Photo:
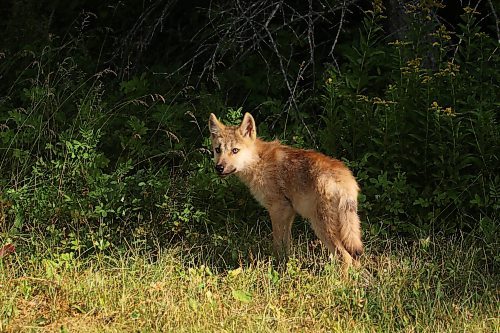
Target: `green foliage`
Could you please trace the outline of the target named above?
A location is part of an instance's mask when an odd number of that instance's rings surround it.
[[[99,7],[98,14],[74,12],[78,6],[65,8],[68,17],[53,26],[41,6],[13,4],[15,13],[0,24],[7,32],[32,22],[39,15],[45,17],[43,27],[35,33],[26,28],[19,37],[6,33],[0,48],[0,243],[15,242],[22,251],[45,241],[49,247],[74,256],[102,252],[133,243],[145,244],[151,249],[157,243],[165,244],[172,241],[208,239],[212,247],[227,251],[229,261],[235,262],[258,241],[240,237],[255,226],[269,230],[268,218],[237,178],[221,179],[214,176],[206,122],[211,111],[230,124],[238,124],[245,111],[256,117],[259,136],[269,139],[276,137],[293,146],[316,149],[345,161],[353,169],[361,185],[360,208],[367,233],[388,235],[469,232],[483,239],[489,252],[496,255],[500,199],[500,126],[498,120],[500,83],[498,43],[488,32],[483,16],[472,8],[461,8],[460,23],[445,25],[434,18],[440,4],[432,1],[406,7],[405,29],[398,40],[388,38],[388,19],[380,2],[339,34],[336,63],[332,65],[329,51],[319,46],[310,57],[325,65],[312,66],[308,76],[302,62],[305,50],[313,52],[309,32],[302,35],[290,32],[307,26],[295,19],[290,30],[280,29],[272,19],[269,23],[277,49],[258,46],[242,54],[237,41],[224,40],[217,51],[221,62],[200,69],[197,62],[186,63],[187,54],[179,51],[183,46],[196,44],[196,38],[179,32],[177,16],[169,24],[168,37],[175,41],[166,51],[163,43],[150,43],[154,35],[135,35],[140,29],[129,31],[130,35],[119,35],[123,25],[136,26],[118,7]],[[108,22],[114,9],[120,18],[118,26]],[[202,20],[198,9],[188,18],[199,24]],[[141,55],[124,51],[142,44]],[[132,1],[126,12],[141,8],[141,4]],[[205,81],[203,74],[214,70],[212,81]],[[320,40],[318,35],[317,45],[330,45],[331,40]],[[216,36],[216,29],[201,34]],[[292,54],[286,64],[284,54]],[[184,28],[193,33],[196,26]]]
[[[356,172],[362,187],[362,210],[371,223],[390,233],[422,231],[425,235],[434,230],[450,232],[477,228],[477,222],[483,218],[498,220],[496,189],[498,185],[500,146],[491,143],[499,142],[498,97],[500,74],[496,66],[500,59],[496,50],[497,42],[480,31],[477,15],[469,8],[465,8],[458,31],[454,33],[422,16],[425,11],[414,8],[408,12],[410,19],[407,39],[388,42],[383,39],[382,23],[384,18],[380,13],[368,11],[359,38],[351,49],[344,48],[346,61],[338,71],[334,66],[327,71],[323,102],[323,116],[324,126],[320,134],[323,150],[345,157]],[[460,40],[459,44],[451,44],[452,36]]]
[[[2,172],[0,198],[2,205],[2,242],[21,241],[27,232],[31,235],[28,240],[40,237],[48,242],[52,248],[79,254],[108,250],[113,245],[119,246],[127,243],[146,243],[152,246],[162,236],[181,235],[204,224],[206,207],[195,208],[191,203],[192,196],[188,188],[182,186],[188,182],[170,169],[184,162],[185,152],[193,143],[182,142],[171,130],[190,129],[185,133],[192,133],[192,127],[177,120],[179,113],[171,111],[186,109],[181,102],[168,109],[163,96],[150,92],[148,78],[144,75],[122,82],[116,96],[104,94],[109,70],[90,77],[75,65],[72,58],[66,58],[64,63],[57,63],[58,56],[49,49],[44,51],[42,59],[31,64],[39,70],[22,72],[14,84],[11,94],[0,100],[2,128],[0,132]],[[28,241],[26,245],[31,248],[35,242]],[[57,72],[50,71],[56,64]],[[160,133],[168,139],[160,138]]]

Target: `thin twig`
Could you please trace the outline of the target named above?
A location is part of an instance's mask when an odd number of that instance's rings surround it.
[[[488,0],[488,2],[491,8],[491,10],[495,20],[495,24],[497,36],[497,40],[500,44],[500,34],[499,21],[498,17],[496,13],[496,10],[491,0]]]

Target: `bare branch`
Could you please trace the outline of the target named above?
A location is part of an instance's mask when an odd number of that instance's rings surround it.
[[[498,42],[500,43],[500,35],[499,20],[497,15],[496,10],[491,0],[488,0],[488,2],[491,8],[491,10],[495,20],[495,25],[496,29],[497,37]]]

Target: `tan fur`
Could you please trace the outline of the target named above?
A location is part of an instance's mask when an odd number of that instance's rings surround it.
[[[256,137],[255,121],[251,115],[246,113],[240,126],[226,126],[219,122],[215,115],[211,114],[209,122],[215,164],[224,170],[220,175],[224,176],[235,173],[248,187],[253,195],[269,212],[272,222],[274,250],[278,256],[288,256],[291,238],[291,225],[297,213],[309,220],[316,234],[332,253],[339,253],[347,269],[363,251],[359,218],[357,214],[357,199],[359,187],[350,170],[340,161],[314,151],[298,149],[283,145],[277,141],[265,142]],[[234,154],[233,148],[239,149]],[[215,151],[220,149],[220,154]]]

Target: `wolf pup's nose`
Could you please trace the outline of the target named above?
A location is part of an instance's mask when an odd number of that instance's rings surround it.
[[[224,170],[224,166],[220,164],[217,164],[215,167],[216,171],[220,174],[222,174]]]

